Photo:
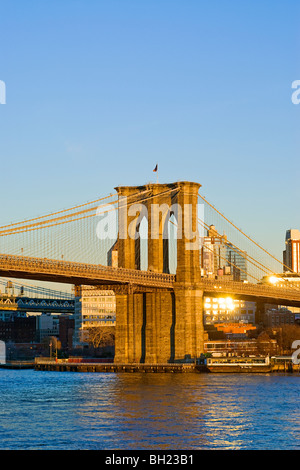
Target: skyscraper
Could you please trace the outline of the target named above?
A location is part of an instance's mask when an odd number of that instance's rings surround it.
[[[286,231],[286,236],[285,240],[286,248],[283,252],[283,257],[284,271],[289,271],[293,272],[298,273],[300,272],[300,231],[297,229],[291,229]]]
[[[200,259],[201,267],[208,276],[212,275],[216,275],[218,270],[222,268],[226,265],[226,242],[227,238],[226,235],[220,236],[216,230],[214,225],[210,225],[209,230],[207,230],[207,236],[203,237],[203,241],[200,252],[201,256]]]
[[[217,231],[214,225],[211,225],[207,231],[207,236],[203,237],[203,241],[200,254],[201,267],[205,276],[210,277],[219,275],[219,271],[223,271],[223,275],[228,274],[232,276],[232,280],[237,281],[247,281],[247,253],[241,250],[228,242],[226,234],[220,235]]]
[[[229,266],[231,266],[231,271],[233,275],[233,281],[247,281],[247,252],[240,250],[232,245],[232,244],[228,242],[226,248],[226,258],[228,262]]]

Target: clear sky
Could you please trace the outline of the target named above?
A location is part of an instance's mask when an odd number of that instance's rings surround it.
[[[0,209],[0,225],[47,213],[91,200],[114,191],[114,186],[143,184],[155,180],[154,165],[159,164],[159,183],[190,179],[202,184],[201,193],[240,227],[280,257],[284,244],[285,229],[300,228],[299,202],[300,196],[299,130],[300,107],[291,103],[292,82],[300,79],[299,0],[206,0],[50,0],[0,0],[0,79],[6,83],[6,105],[0,105],[1,204]]]

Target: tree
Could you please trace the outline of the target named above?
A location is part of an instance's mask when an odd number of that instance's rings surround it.
[[[88,338],[88,342],[95,348],[110,346],[114,346],[115,334],[115,327],[113,326],[95,326],[97,327],[93,327],[87,328]]]
[[[44,348],[49,350],[49,356],[51,357],[56,356],[58,349],[61,349],[61,343],[58,339],[57,337],[53,336],[43,337],[42,343],[44,347]]]
[[[271,355],[277,352],[276,351],[277,346],[274,340],[272,340],[266,331],[264,331],[258,335],[257,340],[257,345],[258,353],[264,355]]]
[[[291,354],[293,351],[291,347],[294,340],[300,340],[300,326],[295,324],[291,325],[286,325],[282,325],[277,327],[268,328],[268,332],[271,337],[275,338],[278,344],[281,354]]]
[[[281,335],[282,339],[282,347],[283,353],[290,354],[293,352],[292,347],[291,349],[292,343],[296,340],[300,340],[300,326],[298,325],[283,325],[282,327],[282,331]]]

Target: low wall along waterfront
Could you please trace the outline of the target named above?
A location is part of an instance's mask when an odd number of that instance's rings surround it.
[[[114,363],[112,359],[95,359],[75,358],[63,359],[35,358],[34,369],[38,371],[80,372],[111,372],[109,373],[122,372],[163,373],[274,373],[278,372],[282,373],[300,373],[300,366],[292,363],[290,358],[279,360],[261,361],[261,364],[251,363],[252,358],[237,358],[236,363],[229,362],[220,364],[209,361],[207,364],[184,363],[148,364],[138,363],[135,364]]]
[[[184,373],[206,371],[206,366],[191,364],[184,364],[180,363],[176,364],[143,364],[139,363],[135,364],[127,364],[108,362],[93,360],[94,361],[81,359],[77,361],[73,358],[70,360],[52,360],[45,358],[36,358],[35,363],[35,370],[50,371],[85,372],[148,372],[152,373],[156,372],[163,373],[169,372],[174,373]]]

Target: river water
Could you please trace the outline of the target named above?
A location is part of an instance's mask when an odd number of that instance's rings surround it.
[[[143,450],[222,449],[249,450],[300,449],[300,374],[180,374],[134,373],[130,374],[53,372],[45,372],[30,370],[10,370],[0,369],[0,448],[15,450],[73,450],[77,449],[106,450]]]

